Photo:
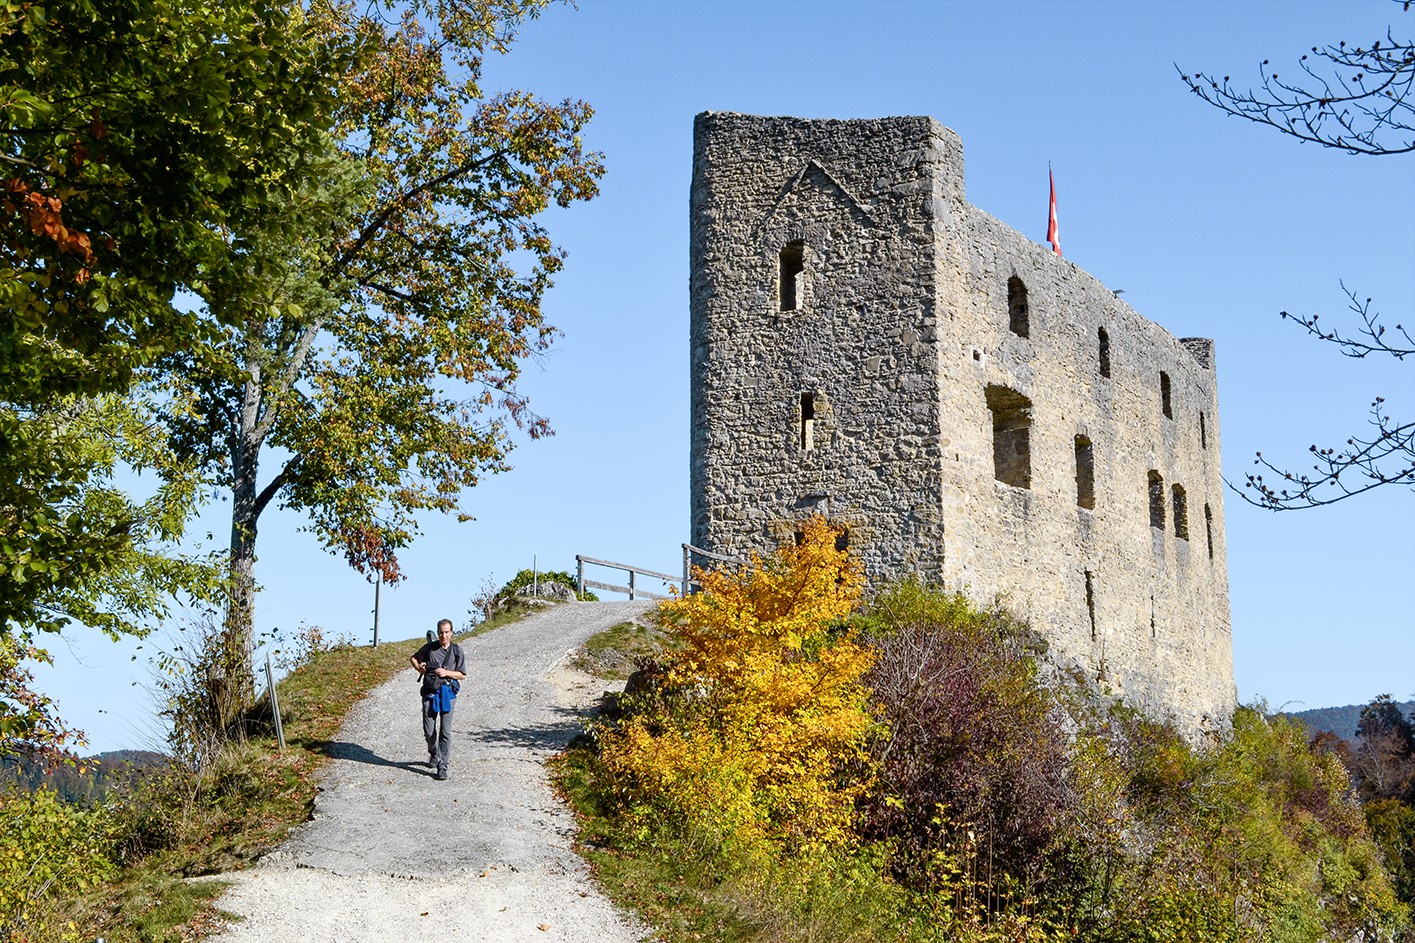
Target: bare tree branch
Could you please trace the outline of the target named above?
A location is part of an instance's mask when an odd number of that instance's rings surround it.
[[[1401,361],[1406,356],[1415,352],[1415,341],[1403,325],[1398,323],[1389,337],[1379,315],[1371,312],[1372,299],[1368,298],[1363,302],[1358,300],[1357,295],[1342,283],[1342,289],[1350,301],[1349,309],[1362,319],[1363,325],[1358,334],[1368,340],[1340,334],[1337,329],[1325,330],[1318,326],[1319,316],[1314,314],[1309,317],[1291,314],[1286,311],[1279,313],[1283,319],[1291,319],[1322,340],[1337,344],[1346,356],[1359,359],[1371,353],[1386,353]],[[1397,336],[1403,339],[1403,346],[1399,340],[1393,345],[1391,340]]]
[[[1230,76],[1203,72],[1187,73],[1175,64],[1181,78],[1194,94],[1228,114],[1269,126],[1296,139],[1361,155],[1380,156],[1415,152],[1415,43],[1395,38],[1390,28],[1384,37],[1364,46],[1350,46],[1343,40],[1334,45],[1313,48],[1297,62],[1301,73],[1295,80],[1282,80],[1266,59],[1260,64],[1261,88],[1244,91],[1232,85]],[[1411,8],[1411,0],[1396,0],[1406,13]]]
[[[1262,473],[1248,473],[1245,486],[1241,489],[1228,482],[1229,486],[1247,502],[1271,510],[1287,510],[1332,504],[1384,485],[1405,485],[1415,489],[1415,422],[1396,424],[1383,412],[1384,398],[1377,397],[1371,405],[1370,425],[1375,431],[1366,438],[1355,436],[1347,440],[1344,447],[1323,449],[1313,444],[1308,450],[1316,461],[1309,475],[1280,468],[1257,452],[1254,463],[1281,477],[1277,484],[1267,484]]]

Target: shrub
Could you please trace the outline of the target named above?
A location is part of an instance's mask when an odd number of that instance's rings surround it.
[[[1088,863],[1084,887],[1072,902],[1068,916],[1083,937],[1101,941],[1162,940],[1305,941],[1325,939],[1392,940],[1409,931],[1409,915],[1396,899],[1337,758],[1312,751],[1299,724],[1249,707],[1236,711],[1232,735],[1207,753],[1194,750],[1170,727],[1122,710],[1106,737],[1106,761],[1124,784],[1123,799],[1103,836],[1079,836],[1078,851]]]
[[[573,590],[577,587],[577,579],[573,574],[563,571],[534,571],[530,569],[523,569],[494,594],[494,603],[501,604],[513,597],[521,590],[531,586],[536,582],[543,583],[552,582],[559,583]],[[594,593],[587,591],[576,595],[582,601],[599,601]]]
[[[841,844],[853,836],[854,802],[863,789],[863,745],[873,723],[861,678],[873,659],[854,629],[839,622],[859,601],[861,583],[859,568],[835,545],[837,533],[819,517],[806,525],[803,541],[734,571],[700,573],[702,592],[662,604],[670,648],[665,653],[663,678],[655,696],[605,737],[604,762],[619,778],[624,796],[635,811],[669,815],[683,824],[716,829],[724,840],[751,843],[763,839],[786,848],[805,849]]]
[[[998,609],[978,613],[961,595],[939,593],[905,582],[877,595],[864,619],[878,658],[865,678],[888,732],[871,746],[879,771],[876,787],[865,801],[864,836],[894,846],[893,872],[898,879],[924,888],[951,888],[967,901],[998,909],[1009,879],[1014,889],[1032,889],[1042,879],[1046,857],[1076,805],[1062,713],[1052,693],[1037,682],[1035,655],[1041,643],[1028,629]]]
[[[36,913],[36,906],[47,897],[80,892],[112,876],[116,870],[108,854],[113,824],[106,809],[84,810],[64,802],[47,787],[31,792],[8,788],[0,790],[0,855],[0,938],[20,943],[60,938],[79,939],[74,929],[56,926]]]
[[[1308,745],[1302,728],[1253,708],[1238,709],[1229,736],[1200,748],[1165,721],[1146,717],[1043,662],[1041,641],[1000,610],[976,611],[964,598],[908,583],[887,588],[849,621],[859,581],[822,522],[813,522],[802,544],[735,572],[703,575],[706,592],[662,607],[669,643],[647,692],[626,698],[627,719],[600,731],[601,756],[575,763],[577,806],[592,816],[602,875],[620,875],[622,893],[663,915],[667,898],[640,892],[655,869],[670,869],[691,913],[672,940],[696,939],[709,915],[720,940],[897,939],[904,943],[1060,943],[1305,943],[1322,940],[1404,941],[1411,937],[1410,913],[1396,895],[1366,817],[1398,873],[1415,831],[1415,818],[1396,800],[1363,811],[1338,758]]]

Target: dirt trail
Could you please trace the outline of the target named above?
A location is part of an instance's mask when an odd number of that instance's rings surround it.
[[[241,918],[215,939],[227,943],[354,943],[437,937],[482,943],[525,941],[635,943],[647,932],[612,906],[589,881],[585,864],[572,852],[573,817],[552,793],[543,764],[577,733],[581,714],[605,685],[565,666],[566,656],[589,636],[647,609],[647,603],[567,603],[464,643],[469,675],[457,700],[450,781],[438,783],[425,763],[415,676],[410,668],[373,692],[353,710],[337,737],[311,820],[254,869],[225,876],[234,882],[219,906]]]

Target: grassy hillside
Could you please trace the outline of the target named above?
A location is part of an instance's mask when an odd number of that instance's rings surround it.
[[[133,780],[110,781],[103,800],[88,808],[64,800],[52,787],[31,791],[12,781],[0,791],[0,939],[20,943],[105,940],[109,943],[179,943],[200,939],[220,923],[212,902],[225,886],[218,879],[190,881],[248,867],[311,815],[318,774],[328,759],[326,748],[354,704],[405,667],[422,639],[369,648],[346,645],[313,649],[278,686],[287,749],[281,752],[260,707],[253,714],[254,732],[246,742],[226,746],[198,769],[165,757],[163,766]],[[506,613],[477,627],[477,635],[522,617],[524,610]]]

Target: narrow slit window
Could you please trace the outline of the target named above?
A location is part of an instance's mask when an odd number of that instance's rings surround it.
[[[1097,631],[1095,605],[1094,578],[1092,571],[1085,571],[1085,587],[1086,603],[1088,611],[1092,641],[1097,640]]]
[[[1029,310],[1027,298],[1027,290],[1021,279],[1016,276],[1011,276],[1007,282],[1008,293],[1009,331],[1021,337],[1029,337]]]
[[[842,528],[835,538],[835,550],[842,553],[848,552],[850,543],[849,538],[849,532],[848,528]]]
[[[1093,444],[1087,437],[1077,435],[1075,439],[1076,491],[1076,500],[1079,507],[1091,510],[1095,509],[1095,496]]]
[[[784,312],[797,310],[800,302],[799,282],[804,270],[804,241],[795,241],[787,244],[780,253],[780,268],[779,291],[780,310]]]
[[[1151,527],[1163,530],[1165,525],[1165,491],[1162,477],[1156,470],[1152,470],[1148,473],[1149,493],[1149,514]]]
[[[1175,533],[1176,537],[1187,541],[1189,536],[1187,517],[1187,496],[1184,487],[1175,483],[1172,487],[1172,497]]]
[[[1111,378],[1110,340],[1106,329],[1102,327],[1098,329],[1099,370],[1101,377]]]
[[[992,414],[993,432],[993,445],[996,479],[1014,487],[1030,489],[1030,449],[1031,401],[1021,394],[1006,387],[992,385],[985,389],[985,398]]]
[[[1206,503],[1204,511],[1207,545],[1208,556],[1211,561],[1214,557],[1213,524],[1213,518],[1210,505]]]
[[[800,445],[803,451],[811,451],[814,447],[815,397],[813,393],[802,393],[800,403],[800,427],[799,431]]]
[[[1200,411],[1199,416],[1199,429],[1202,449],[1207,449],[1206,421],[1204,412]]]
[[[1160,385],[1161,403],[1163,415],[1167,418],[1173,418],[1171,394],[1171,384],[1169,375],[1162,371],[1160,374]]]

